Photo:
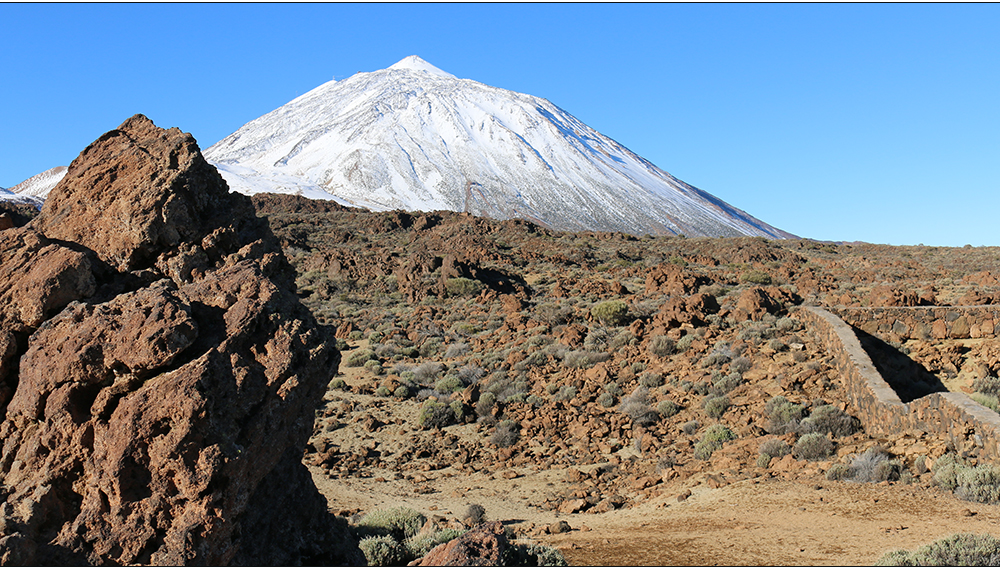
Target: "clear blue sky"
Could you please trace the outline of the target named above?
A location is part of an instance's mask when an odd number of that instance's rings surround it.
[[[157,125],[191,131],[204,149],[259,116],[331,79],[384,68],[413,53],[457,76],[546,98],[675,176],[789,232],[816,239],[928,245],[1000,245],[1000,4],[693,4],[510,4],[494,5],[188,4],[0,5],[0,71],[0,187],[9,187],[52,166],[67,165],[86,145],[136,112],[148,115]]]

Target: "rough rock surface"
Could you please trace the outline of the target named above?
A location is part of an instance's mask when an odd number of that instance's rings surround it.
[[[419,562],[418,566],[497,566],[502,565],[505,554],[509,546],[502,523],[498,522],[490,522],[479,525],[463,535],[447,543],[436,546]]]
[[[31,226],[0,232],[0,388],[6,416],[0,427],[0,562],[7,564],[362,564],[363,558],[342,522],[329,514],[301,459],[312,429],[314,412],[340,359],[328,330],[319,328],[290,288],[294,276],[269,231],[255,216],[249,198],[229,193],[219,174],[205,163],[192,136],[175,129],[161,130],[144,117],[135,116],[85,149]]]

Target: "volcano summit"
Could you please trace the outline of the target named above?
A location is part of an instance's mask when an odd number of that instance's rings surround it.
[[[451,210],[499,219],[524,218],[556,230],[591,230],[660,235],[794,237],[701,190],[680,181],[543,98],[497,88],[449,74],[413,55],[385,69],[328,82],[246,125],[208,149],[204,154],[220,171],[232,189],[249,195],[261,192],[291,193],[376,210]]]

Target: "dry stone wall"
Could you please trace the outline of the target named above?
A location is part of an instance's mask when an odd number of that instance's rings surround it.
[[[878,372],[849,324],[828,310],[815,307],[801,307],[796,313],[796,317],[806,323],[809,331],[823,343],[834,357],[848,398],[869,434],[890,438],[903,432],[935,434],[950,442],[956,450],[993,462],[1000,461],[1000,415],[972,400],[966,394],[947,392],[935,393],[904,403]],[[952,308],[963,317],[981,310],[977,317],[987,314],[986,308]],[[887,316],[883,313],[867,322],[881,323],[894,316],[905,316],[905,312],[916,311],[912,309],[899,310],[900,314]],[[939,315],[929,309],[924,315],[918,314],[911,322],[923,322],[915,319],[934,317],[936,322]],[[887,309],[867,309],[871,311],[891,311]]]
[[[945,339],[994,338],[1000,335],[1000,306],[987,306],[949,306],[852,308],[842,308],[837,311],[840,317],[849,324],[870,334],[888,341],[900,341],[908,339],[941,340]]]

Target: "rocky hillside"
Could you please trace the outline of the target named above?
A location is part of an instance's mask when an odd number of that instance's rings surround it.
[[[360,563],[357,545],[329,513],[300,459],[312,431],[312,415],[341,359],[331,340],[294,295],[294,273],[247,197],[230,193],[221,177],[203,158],[193,137],[176,129],[162,130],[140,114],[100,137],[76,158],[33,222],[0,230],[0,437],[4,443],[0,457],[0,560],[5,564],[47,565],[122,564],[180,565]]]

